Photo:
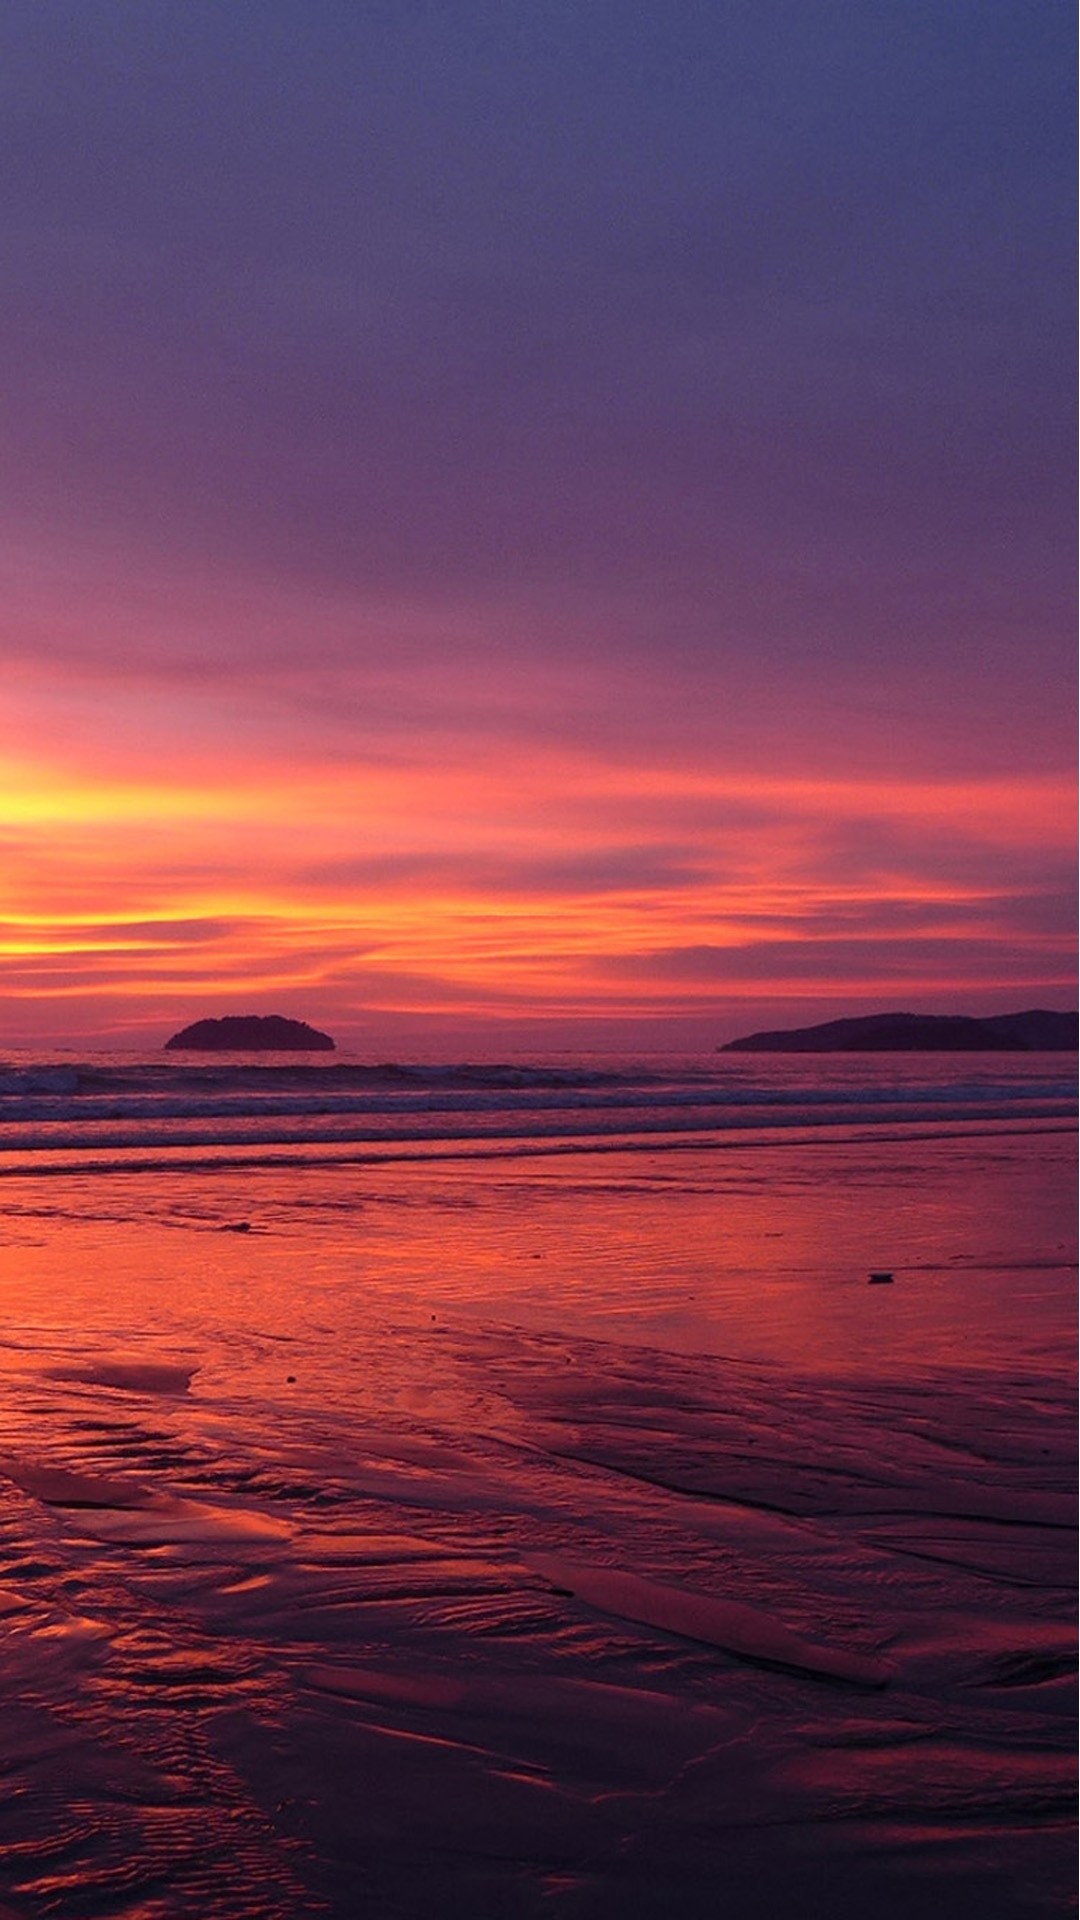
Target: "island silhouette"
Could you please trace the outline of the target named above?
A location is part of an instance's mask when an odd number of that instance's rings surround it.
[[[1035,1009],[1013,1014],[986,1017],[925,1015],[903,1012],[844,1018],[804,1028],[756,1032],[725,1044],[716,1051],[830,1052],[939,1051],[1068,1051],[1078,1049],[1078,1017],[1076,1013]]]
[[[231,1015],[218,1018],[204,1018],[180,1030],[165,1042],[165,1050],[237,1051],[330,1051],[335,1049],[335,1042],[330,1036],[301,1021],[277,1015]]]

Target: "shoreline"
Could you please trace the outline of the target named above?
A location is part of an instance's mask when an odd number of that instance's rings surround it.
[[[162,1920],[352,1920],[363,1909],[414,1920],[651,1920],[667,1910],[713,1920],[720,1887],[730,1920],[784,1920],[792,1902],[908,1920],[939,1920],[946,1899],[996,1920],[1067,1911],[1074,1869],[1075,1287],[1058,1242],[1072,1216],[1066,1136],[1014,1132],[973,1136],[597,1159],[274,1169],[6,1183],[0,1238],[6,1333],[0,1344],[0,1674],[9,1736],[0,1900],[31,1919],[150,1910]],[[897,1284],[867,1286],[883,1264]]]

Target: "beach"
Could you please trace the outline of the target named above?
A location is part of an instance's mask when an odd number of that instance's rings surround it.
[[[1075,1131],[1062,1103],[1070,1063],[713,1064],[694,1075],[491,1073],[379,1082],[208,1083],[107,1080],[118,1065],[12,1064],[0,1180],[0,1472],[4,1789],[0,1812],[0,1914],[286,1920],[294,1916],[730,1916],[735,1920],[857,1912],[929,1920],[975,1911],[994,1920],[1072,1911],[1075,1777]]]
[[[294,0],[8,0],[0,9],[4,125],[0,915],[0,1920],[1059,1920],[1076,1913],[1077,1207],[1075,440],[1075,11],[1060,0],[753,4]]]

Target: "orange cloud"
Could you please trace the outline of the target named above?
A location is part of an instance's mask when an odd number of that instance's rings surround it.
[[[0,983],[26,1021],[36,1003],[100,1004],[103,1028],[142,1031],[220,1003],[299,1003],[349,1030],[371,1014],[529,1012],[549,1020],[698,1010],[734,996],[968,993],[1015,984],[1018,991],[1068,977],[1069,919],[1033,912],[1051,898],[1049,856],[1067,853],[1072,809],[1066,783],[1040,774],[999,780],[823,780],[694,765],[629,766],[552,743],[523,757],[494,742],[483,752],[425,757],[424,748],[379,760],[261,759],[253,752],[208,766],[180,740],[149,769],[79,771],[38,751],[5,762],[6,822],[0,901]]]

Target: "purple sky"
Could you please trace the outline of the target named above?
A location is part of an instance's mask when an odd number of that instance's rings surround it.
[[[362,1040],[450,1017],[558,1035],[727,1035],[772,1016],[903,1002],[932,1008],[1072,1002],[1074,13],[1056,0],[735,0],[424,4],[424,0],[6,0],[0,19],[4,144],[0,537],[4,552],[8,891],[1,943],[17,1034],[140,1036],[242,991],[245,951],[267,968],[257,1005],[317,1016]],[[90,929],[158,928],[141,975],[115,980]],[[499,915],[521,966],[520,985],[499,984]],[[482,955],[469,945],[467,906],[491,925]],[[304,844],[286,848],[270,792]]]

